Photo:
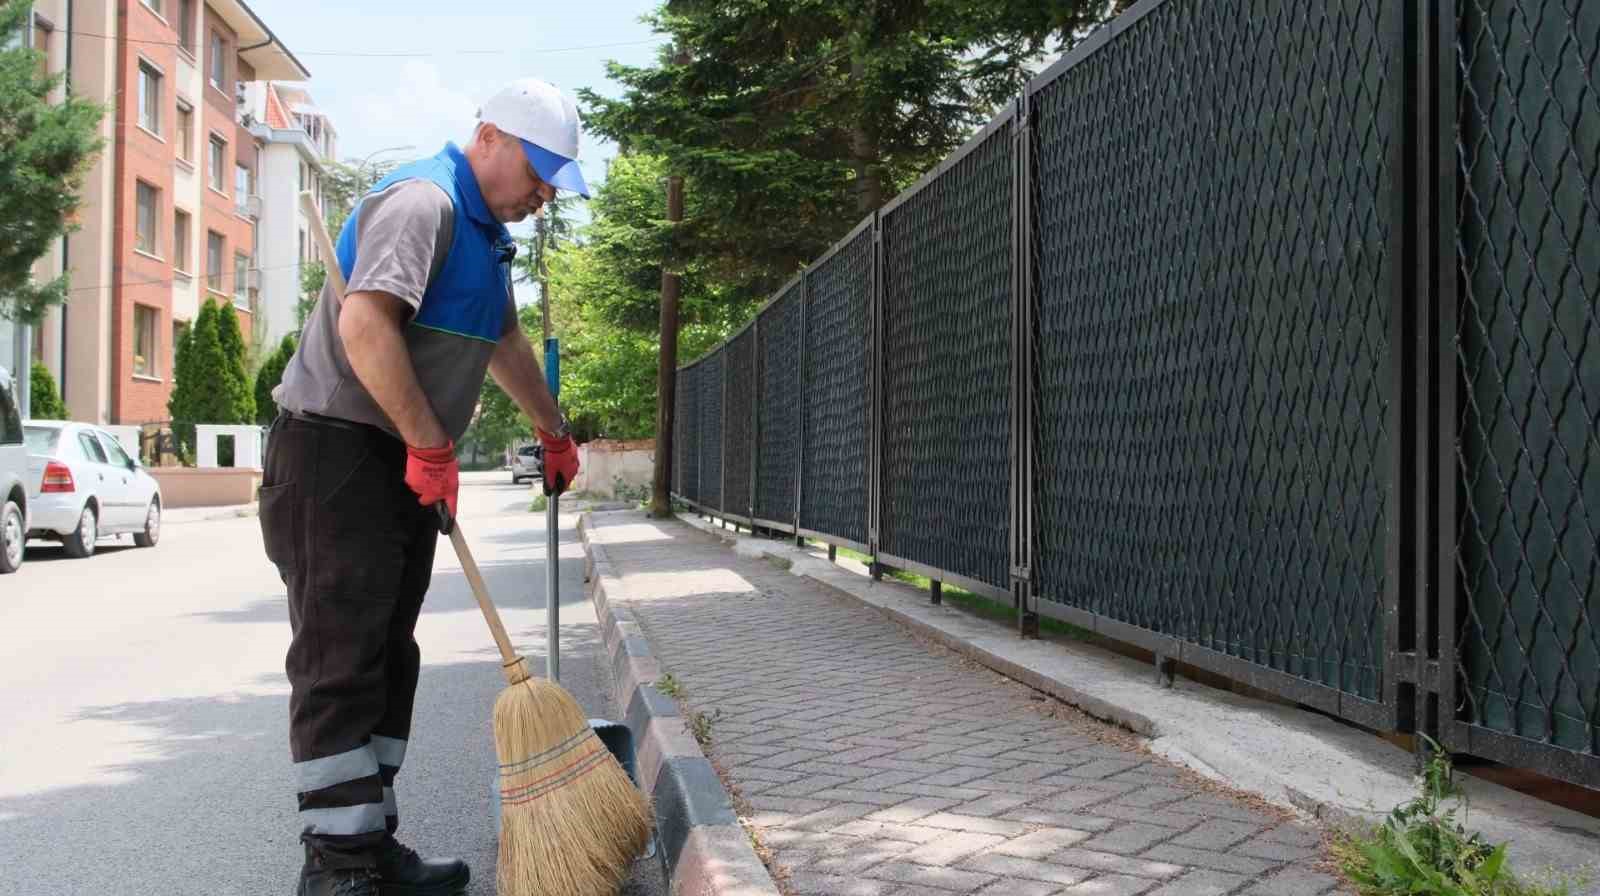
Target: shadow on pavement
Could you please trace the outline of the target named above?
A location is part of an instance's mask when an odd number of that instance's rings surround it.
[[[0,893],[41,893],[272,894],[289,892],[301,861],[293,779],[287,741],[287,694],[180,698],[92,707],[71,718],[91,736],[117,731],[120,742],[106,744],[106,764],[92,771],[102,781],[0,799],[0,851],[7,855]],[[451,853],[468,860],[473,870],[472,896],[493,895],[498,822],[492,792],[498,774],[489,715],[495,697],[504,686],[493,647],[486,647],[482,661],[423,666],[407,763],[397,782],[402,839],[426,852]],[[591,657],[597,640],[572,634],[563,644],[570,662],[564,680],[593,716],[613,714]],[[659,870],[643,862],[626,894],[660,893]],[[147,760],[116,761],[136,748]],[[282,679],[263,675],[261,683],[283,685]]]

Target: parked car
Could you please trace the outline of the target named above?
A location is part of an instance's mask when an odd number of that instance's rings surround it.
[[[14,393],[14,384],[8,371],[0,366],[0,574],[15,572],[23,562],[28,506],[27,484],[29,473],[28,454],[23,442],[23,430]]]
[[[28,451],[31,477],[29,537],[61,540],[69,556],[81,558],[92,554],[100,536],[131,532],[138,547],[153,547],[160,538],[162,502],[158,483],[121,445],[112,435],[87,424],[52,421],[29,421],[23,428]]]
[[[521,446],[514,452],[511,468],[511,480],[513,484],[518,484],[524,479],[536,479],[542,476],[541,455],[541,447],[535,444]]]

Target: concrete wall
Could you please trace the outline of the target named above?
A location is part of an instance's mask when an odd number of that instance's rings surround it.
[[[253,503],[262,473],[258,470],[233,468],[217,469],[204,469],[177,467],[156,467],[147,470],[160,484],[163,501],[167,508],[215,506],[232,506]]]
[[[616,441],[598,440],[579,446],[580,473],[572,489],[600,497],[615,497],[617,480],[629,487],[649,489],[653,480],[654,440]]]

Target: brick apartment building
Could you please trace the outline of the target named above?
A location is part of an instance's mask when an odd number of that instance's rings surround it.
[[[308,72],[242,0],[36,0],[30,44],[46,53],[51,70],[69,72],[69,90],[106,108],[100,131],[107,145],[86,179],[78,229],[35,267],[39,278],[70,274],[70,298],[26,338],[16,337],[10,366],[25,370],[29,356],[40,358],[56,377],[73,419],[107,423],[138,423],[167,420],[176,338],[208,298],[234,306],[248,340],[259,293],[257,234],[261,137],[251,133],[247,86],[259,80],[309,80]]]

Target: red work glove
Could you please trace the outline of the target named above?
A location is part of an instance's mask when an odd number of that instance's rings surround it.
[[[576,446],[569,434],[553,435],[536,426],[536,430],[543,449],[544,495],[554,496],[562,494],[575,478],[579,470],[579,463]]]
[[[407,446],[407,462],[405,482],[418,496],[420,505],[431,506],[441,501],[445,502],[452,520],[456,516],[459,481],[459,465],[455,455],[453,442],[447,442],[444,446],[436,448],[420,448]]]

